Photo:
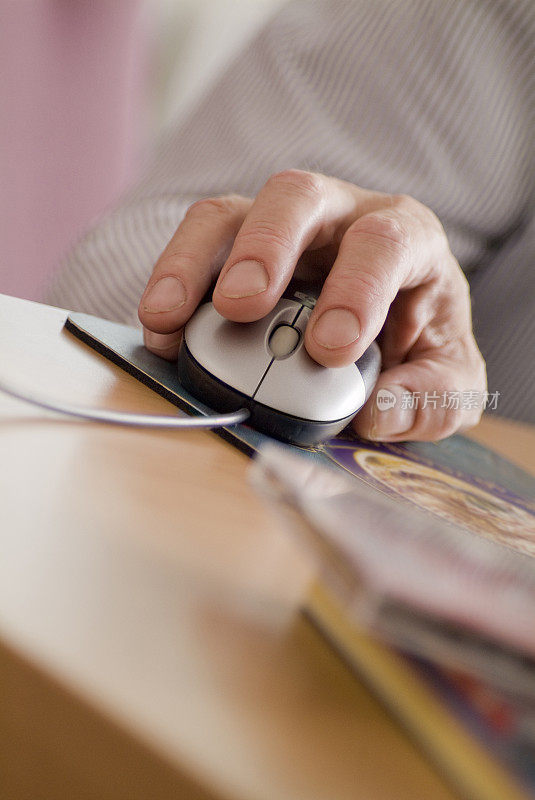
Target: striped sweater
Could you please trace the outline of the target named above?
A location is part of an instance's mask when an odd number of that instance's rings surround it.
[[[230,193],[254,196],[271,173],[292,167],[326,173],[374,190],[410,194],[434,210],[445,227],[452,249],[471,283],[475,336],[487,361],[490,392],[500,392],[497,411],[503,415],[535,422],[535,154],[535,3],[531,0],[303,0],[286,4],[242,50],[188,116],[168,129],[138,185],[75,246],[46,297],[51,303],[137,325],[137,305],[153,265],[191,203],[202,197]]]

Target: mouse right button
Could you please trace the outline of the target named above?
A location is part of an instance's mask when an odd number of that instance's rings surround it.
[[[313,361],[302,345],[288,358],[275,360],[262,381],[254,396],[256,401],[283,413],[303,419],[321,422],[332,422],[355,414],[365,401],[365,389],[363,379],[357,367],[353,364],[338,368],[326,368]]]

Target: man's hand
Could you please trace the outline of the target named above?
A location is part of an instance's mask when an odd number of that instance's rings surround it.
[[[379,333],[384,370],[370,399],[354,420],[355,431],[367,438],[390,441],[439,439],[478,422],[486,385],[485,365],[472,333],[468,283],[449,248],[445,233],[435,214],[413,198],[368,191],[341,180],[290,169],[270,178],[254,200],[233,195],[202,200],[191,206],[156,265],[138,307],[147,349],[167,359],[176,358],[183,327],[216,277],[213,305],[227,319],[243,322],[257,320],[273,309],[295,272],[324,279],[323,287],[306,331],[305,345],[311,357],[325,366],[336,367],[357,360]],[[397,399],[386,411],[378,407],[376,400],[378,390],[387,388]],[[443,401],[461,392],[477,392],[478,405]],[[421,402],[436,393],[440,402]],[[402,397],[420,398],[415,404]]]

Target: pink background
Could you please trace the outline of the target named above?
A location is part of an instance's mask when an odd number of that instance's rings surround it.
[[[0,0],[0,292],[37,300],[64,252],[77,236],[134,179],[145,137],[146,101],[146,73],[148,45],[142,0]]]

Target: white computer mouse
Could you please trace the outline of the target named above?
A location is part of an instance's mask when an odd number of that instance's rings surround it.
[[[221,316],[210,302],[200,306],[186,325],[178,359],[178,374],[181,384],[195,397],[218,412],[232,411],[246,406],[251,415],[247,423],[256,429],[281,440],[304,446],[314,445],[335,435],[347,425],[363,405],[373,389],[380,371],[381,357],[378,345],[374,342],[357,362],[343,367],[331,368],[320,365],[310,357],[304,346],[304,333],[316,299],[311,295],[297,291],[293,296],[282,298],[268,315],[256,322],[240,323],[230,321]]]

